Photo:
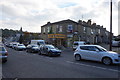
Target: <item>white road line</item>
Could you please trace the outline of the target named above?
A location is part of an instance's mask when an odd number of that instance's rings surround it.
[[[44,57],[48,59],[54,59],[49,57],[48,57]]]
[[[38,54],[34,54],[32,55],[36,55]]]
[[[40,56],[40,57],[49,59],[53,59],[53,58],[45,56]]]
[[[85,64],[72,62],[70,61],[66,61],[66,62],[79,65],[90,67],[99,68],[100,69],[112,71],[116,72],[120,72],[119,70],[111,69],[101,67],[89,65]]]

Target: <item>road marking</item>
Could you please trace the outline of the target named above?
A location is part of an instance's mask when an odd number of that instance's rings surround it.
[[[48,59],[54,59],[49,57],[48,57],[44,57]]]
[[[120,72],[119,70],[111,69],[101,67],[89,65],[80,63],[76,63],[71,61],[65,61],[68,63],[80,65],[84,66],[97,68],[101,69],[106,70],[117,72]]]
[[[36,55],[38,54],[34,54],[32,55]]]
[[[53,59],[53,58],[45,56],[40,56],[40,57],[49,59]]]

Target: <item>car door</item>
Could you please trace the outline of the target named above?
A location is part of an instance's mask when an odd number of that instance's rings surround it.
[[[47,56],[48,54],[48,47],[46,45],[45,48],[44,52]]]
[[[88,59],[89,61],[89,53],[88,46],[80,46],[80,51],[79,52],[81,56],[82,59]]]
[[[43,46],[40,46],[40,53],[43,54]]]
[[[89,53],[88,51],[89,54],[87,56],[89,60],[99,61],[100,60],[102,55],[99,49],[95,46],[91,46],[87,47],[89,48]]]

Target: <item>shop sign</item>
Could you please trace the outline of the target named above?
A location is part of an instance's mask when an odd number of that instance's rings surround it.
[[[65,38],[67,37],[63,34],[48,34],[48,38]]]

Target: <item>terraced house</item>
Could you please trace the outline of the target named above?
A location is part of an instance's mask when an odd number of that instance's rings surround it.
[[[87,22],[79,20],[80,21],[76,22],[72,20],[68,19],[69,20],[64,20],[52,23],[48,22],[48,23],[42,26],[41,27],[41,35],[42,39],[43,39],[47,42],[54,45],[59,47],[61,46],[68,47],[72,47],[73,42],[76,41],[83,41],[87,42],[91,44],[106,43],[110,42],[109,41],[109,33],[110,35],[109,31],[105,30],[107,29],[102,27],[104,26],[96,25],[96,23],[91,24],[91,20],[88,20]]]

